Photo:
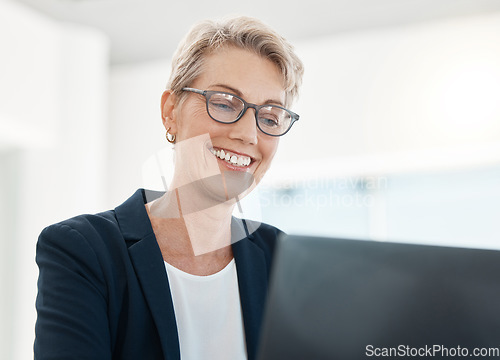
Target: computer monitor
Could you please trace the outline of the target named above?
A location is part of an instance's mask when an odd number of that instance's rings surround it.
[[[259,360],[349,359],[423,357],[436,358],[467,357],[472,358],[500,356],[500,251],[355,240],[283,235],[278,241],[273,266],[258,355]]]

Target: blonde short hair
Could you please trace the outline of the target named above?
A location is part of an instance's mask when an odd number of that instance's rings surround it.
[[[284,88],[286,95],[286,104],[290,104],[297,98],[299,89],[302,82],[303,68],[302,62],[294,52],[292,45],[285,39],[259,20],[248,17],[240,16],[225,19],[217,22],[208,20],[199,23],[194,26],[180,43],[172,59],[172,69],[167,88],[173,91],[178,97],[182,98],[182,88],[190,86],[202,72],[205,56],[217,50],[228,46],[232,46],[251,51],[268,59],[276,65],[282,75]]]

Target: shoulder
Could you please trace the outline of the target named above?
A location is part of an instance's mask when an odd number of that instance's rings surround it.
[[[135,193],[124,202],[113,210],[109,210],[101,213],[80,215],[49,226],[43,230],[38,241],[43,242],[51,240],[60,243],[71,243],[75,241],[85,242],[97,248],[105,246],[127,246],[131,244],[133,240],[138,240],[149,234],[152,230],[144,205],[146,197],[154,197],[159,195],[148,192],[143,189],[138,189]]]
[[[122,261],[118,260],[127,252],[126,244],[115,217],[113,210],[100,213],[80,215],[49,226],[42,230],[39,236],[36,248],[36,261],[40,267],[49,266],[56,263],[79,272],[90,270],[95,271],[103,271],[111,265]]]
[[[113,234],[119,232],[119,227],[114,215],[114,211],[111,210],[97,214],[86,214],[77,216],[51,225],[42,230],[38,241],[51,241],[65,242],[77,240],[91,242],[96,242],[105,237]]]

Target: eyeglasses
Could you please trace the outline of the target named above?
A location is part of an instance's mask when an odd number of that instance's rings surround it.
[[[181,90],[196,93],[202,95],[206,98],[206,106],[208,115],[215,121],[228,124],[233,123],[242,118],[248,108],[253,108],[255,111],[255,115],[257,127],[264,133],[271,136],[281,136],[287,133],[290,129],[295,121],[299,120],[299,115],[281,106],[268,104],[264,105],[257,105],[248,103],[240,97],[230,93],[216,91],[202,90],[186,87]]]

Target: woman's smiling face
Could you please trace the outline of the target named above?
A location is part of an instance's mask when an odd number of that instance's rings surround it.
[[[191,147],[197,142],[185,140],[200,139],[208,139],[200,154],[198,149],[182,149],[184,166],[190,166],[194,162],[204,168],[208,168],[200,177],[214,176],[214,168],[220,173],[232,174],[245,173],[258,183],[268,169],[277,150],[279,138],[265,134],[257,128],[254,109],[248,109],[242,118],[235,123],[227,124],[216,122],[207,113],[205,96],[189,92],[184,100],[176,105],[174,97],[167,90],[162,99],[162,112],[165,128],[170,128],[169,132],[176,135],[176,148],[181,147],[183,142]],[[251,103],[284,105],[285,95],[281,74],[274,63],[250,51],[232,47],[227,47],[205,57],[202,74],[189,86],[201,90],[215,90],[237,95]],[[198,159],[186,157],[190,153]],[[199,158],[203,159],[203,164],[199,164]],[[176,173],[179,164],[176,160]],[[190,181],[200,180],[191,177]]]

